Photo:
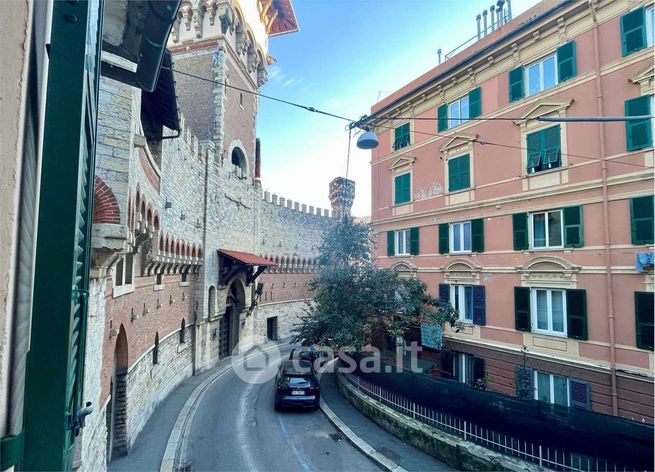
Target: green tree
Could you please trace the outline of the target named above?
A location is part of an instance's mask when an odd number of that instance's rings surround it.
[[[375,333],[384,333],[394,337],[402,336],[408,329],[424,320],[442,325],[448,323],[456,329],[461,329],[457,314],[448,303],[443,304],[428,293],[426,285],[416,278],[402,276],[394,270],[374,267],[371,263],[372,236],[370,225],[356,223],[349,217],[337,222],[325,235],[320,248],[321,273],[309,285],[315,296],[308,304],[306,314],[296,326],[294,340],[327,345],[335,347],[350,346],[361,349]]]

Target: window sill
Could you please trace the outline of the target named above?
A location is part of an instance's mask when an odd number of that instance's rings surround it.
[[[459,194],[473,190],[473,188],[472,186],[468,186],[470,187],[454,190],[450,190],[445,194],[448,195],[455,195]]]
[[[409,205],[414,202],[411,200],[408,201],[400,203],[395,203],[390,206],[390,208],[394,209],[399,207],[403,207],[407,205]]]
[[[190,285],[190,282],[188,281],[184,281],[186,282],[179,282],[178,285],[180,287],[186,287]]]
[[[528,178],[530,177],[534,177],[551,173],[558,172],[564,170],[566,170],[566,166],[561,165],[550,169],[542,170],[530,173],[527,172],[523,175]]]
[[[569,250],[573,248],[566,248],[563,246],[558,246],[556,247],[548,247],[530,248],[524,251],[527,252],[540,252],[557,251],[561,251],[566,249]]]
[[[158,285],[154,285],[153,287],[153,291],[162,291],[164,289],[164,285],[162,284]]]
[[[569,339],[566,333],[547,332],[534,329],[533,331],[532,329],[532,334],[543,336],[547,336],[560,339]]]
[[[116,298],[133,292],[135,291],[135,285],[133,284],[127,284],[129,285],[125,285],[114,287],[112,293],[112,298]]]

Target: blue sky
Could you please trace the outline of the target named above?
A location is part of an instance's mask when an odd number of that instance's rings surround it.
[[[293,4],[300,26],[300,32],[270,39],[269,52],[278,61],[269,67],[269,82],[262,87],[262,93],[307,105],[350,118],[357,118],[369,112],[372,105],[413,79],[437,65],[437,49],[445,54],[476,34],[475,16],[494,2],[486,0],[295,0]],[[262,177],[264,189],[293,200],[329,209],[328,184],[334,177],[345,176],[348,143],[347,122],[309,112],[261,98],[257,134],[262,140]],[[357,149],[353,137],[348,177],[356,181],[356,198],[353,207],[354,216],[370,215],[370,152]],[[538,2],[534,0],[513,0],[512,8],[514,17]]]

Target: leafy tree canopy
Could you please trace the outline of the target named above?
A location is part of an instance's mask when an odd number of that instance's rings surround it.
[[[449,304],[442,304],[427,292],[427,286],[416,278],[402,276],[394,270],[374,267],[371,263],[372,238],[370,225],[355,223],[351,218],[344,218],[335,224],[325,235],[320,250],[321,272],[311,283],[310,288],[314,293],[314,300],[308,303],[306,314],[295,328],[295,341],[328,345],[335,347],[352,346],[359,349],[370,340],[372,334],[381,332],[394,337],[402,336],[410,326],[425,321],[441,324],[448,323],[457,329],[461,328],[457,314]]]

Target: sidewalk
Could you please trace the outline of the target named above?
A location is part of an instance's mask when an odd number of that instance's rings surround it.
[[[338,389],[336,375],[332,373],[323,373],[321,379],[321,394],[323,400],[342,422],[352,430],[359,438],[367,443],[377,452],[394,462],[399,466],[408,471],[425,471],[429,470],[450,471],[454,469],[416,448],[405,443],[373,422],[360,412],[346,399],[342,395]]]

